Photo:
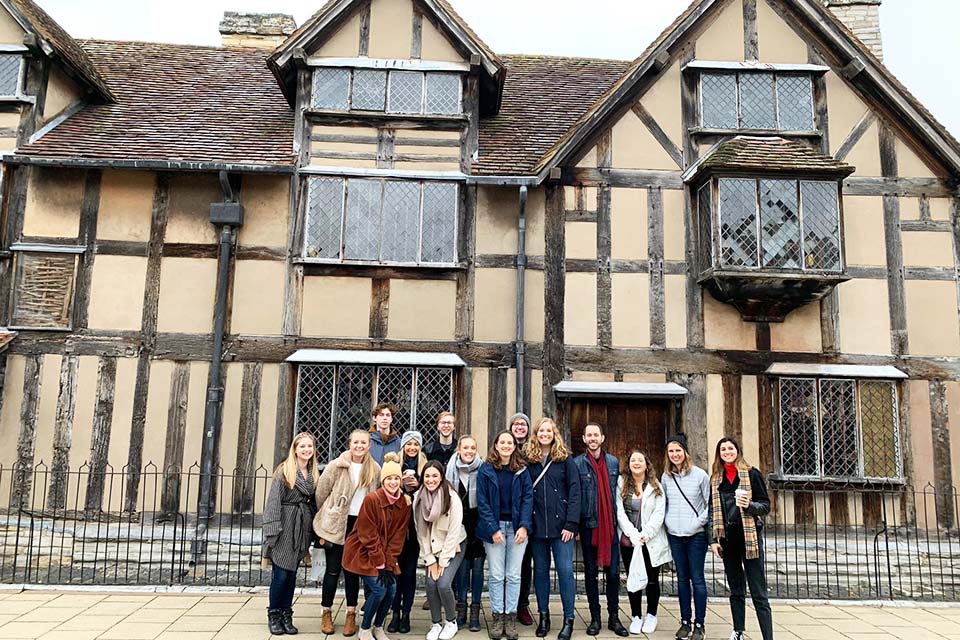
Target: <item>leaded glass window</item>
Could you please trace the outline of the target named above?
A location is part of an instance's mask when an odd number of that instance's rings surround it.
[[[894,382],[885,380],[871,380],[796,378],[779,378],[778,402],[781,474],[785,477],[855,479],[901,479],[902,465],[896,387]]]
[[[314,109],[343,111],[352,110],[374,111],[403,114],[456,115],[462,113],[462,74],[446,72],[426,72],[399,70],[331,68],[321,67],[314,71],[311,105]],[[2,56],[0,56],[0,84],[2,81]]]
[[[746,72],[702,73],[700,81],[701,107],[701,126],[706,128],[793,131],[810,131],[814,129],[813,91],[812,78],[807,74],[790,74],[750,71]]]
[[[312,89],[312,107],[318,109],[341,110],[347,110],[349,106],[350,82],[351,75],[349,69],[335,68],[320,68],[314,71]]]
[[[456,262],[456,238],[459,191],[457,184],[447,182],[360,178],[309,177],[306,182],[303,258],[344,262],[354,261],[411,264],[452,264]]]
[[[0,96],[9,97],[14,97],[19,95],[19,89],[22,63],[23,57],[19,54],[0,54]]]
[[[395,71],[390,74],[388,108],[390,112],[415,114],[423,112],[423,74],[419,72],[405,71]]]
[[[360,110],[383,111],[385,103],[387,71],[378,70],[358,69],[353,72],[353,91],[351,99],[351,108]]]
[[[295,432],[307,431],[317,437],[319,458],[326,460],[334,459],[346,448],[350,432],[356,429],[365,429],[370,426],[373,407],[382,402],[390,402],[397,408],[392,427],[400,432],[415,428],[422,433],[425,441],[437,438],[436,417],[441,411],[453,411],[453,368],[358,365],[304,364],[299,366],[295,411]]]

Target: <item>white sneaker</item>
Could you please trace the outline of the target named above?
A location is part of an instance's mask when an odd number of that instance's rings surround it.
[[[729,639],[730,640],[744,640],[744,636],[742,631],[738,631],[734,630],[731,635]]]
[[[426,640],[438,640],[440,636],[443,626],[439,623],[434,623],[429,630],[426,635]]]
[[[382,626],[380,627],[372,627],[372,635],[375,640],[390,640],[389,636],[387,636]]]
[[[647,614],[643,619],[642,630],[643,633],[652,633],[656,630],[658,621],[656,616],[651,614]]]
[[[438,636],[439,640],[451,640],[458,632],[458,623],[454,620],[445,622]]]
[[[642,631],[642,619],[638,616],[634,616],[629,626],[629,633],[632,635],[640,635]]]

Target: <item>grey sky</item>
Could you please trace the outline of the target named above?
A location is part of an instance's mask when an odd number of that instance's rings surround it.
[[[495,51],[502,53],[531,53],[625,59],[634,59],[649,42],[689,4],[687,0],[496,0],[450,0],[457,10]],[[216,45],[219,41],[218,24],[224,10],[292,13],[300,25],[326,0],[98,0],[38,0],[41,5],[75,37],[171,42]],[[960,135],[960,83],[955,82],[949,67],[957,61],[960,44],[953,27],[960,18],[960,4],[955,0],[884,0],[881,13],[886,63],[898,77],[953,133]]]

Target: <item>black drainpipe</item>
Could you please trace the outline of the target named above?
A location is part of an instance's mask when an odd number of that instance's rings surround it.
[[[519,193],[518,238],[516,265],[517,273],[516,328],[516,340],[515,344],[516,362],[516,403],[515,412],[524,412],[525,387],[524,383],[525,359],[524,325],[525,305],[525,271],[527,260],[525,249],[526,208],[528,196],[528,186],[521,186]]]
[[[215,457],[221,429],[223,396],[224,390],[221,384],[221,371],[229,276],[229,264],[233,247],[234,229],[243,225],[243,207],[237,200],[227,171],[220,171],[219,176],[225,202],[212,203],[210,209],[210,223],[220,227],[219,252],[211,367],[209,374],[209,384],[206,394],[198,503],[198,523],[193,550],[194,557],[205,552],[208,523],[214,514]]]

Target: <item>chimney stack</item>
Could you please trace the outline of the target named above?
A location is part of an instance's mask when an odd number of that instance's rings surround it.
[[[822,0],[825,6],[831,10],[839,20],[847,26],[867,47],[881,61],[883,57],[879,11],[882,0]]]
[[[291,15],[275,13],[269,14],[231,12],[227,11],[224,15],[219,27],[222,38],[222,47],[247,47],[269,49],[274,49],[285,41],[296,29],[296,23]]]

